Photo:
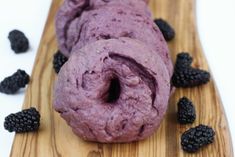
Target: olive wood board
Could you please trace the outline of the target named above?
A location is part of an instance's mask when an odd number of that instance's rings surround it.
[[[56,75],[52,66],[53,54],[58,50],[55,34],[54,18],[57,11],[63,0],[53,0],[35,61],[30,83],[26,91],[23,108],[27,108],[33,106],[37,108],[41,115],[41,123],[40,130],[34,133],[16,134],[11,152],[11,157],[192,157],[233,157],[233,153],[230,134],[225,113],[213,79],[208,84],[198,87],[183,89],[176,89],[169,102],[168,110],[160,127],[151,137],[143,141],[121,144],[104,144],[92,142],[85,142],[74,134],[71,129],[60,116],[52,107],[53,88]],[[184,51],[190,53],[194,59],[193,66],[199,68],[209,70],[208,65],[202,50],[197,32],[195,10],[195,6],[196,0],[150,0],[149,5],[152,11],[154,17],[160,17],[167,20],[174,28],[176,32],[176,38],[168,43],[170,49],[172,60],[175,61],[177,53]],[[181,134],[188,129],[200,124],[205,124],[214,128],[216,134],[214,143],[207,146],[196,153],[192,154],[186,153],[181,149],[180,140]],[[197,117],[195,122],[191,125],[179,125],[176,120],[177,102],[183,95],[189,98],[195,103]]]

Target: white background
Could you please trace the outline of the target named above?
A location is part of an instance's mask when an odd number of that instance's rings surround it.
[[[235,0],[197,0],[197,20],[199,33],[202,45],[211,69],[222,99],[229,123],[233,140],[235,143],[235,128],[233,120],[235,119],[235,97],[233,89],[235,88],[235,19]],[[0,0],[0,80],[13,73],[19,68],[26,70],[30,75],[40,39],[50,6],[51,0],[42,0],[38,1],[26,0]],[[10,95],[0,94],[0,157],[8,157],[9,155],[14,135],[13,133],[8,133],[3,127],[4,117],[10,113],[19,111],[21,108],[24,96],[24,90],[22,90],[15,95]],[[30,43],[30,52],[23,54],[15,55],[10,48],[9,42],[7,38],[9,31],[16,28],[23,31],[29,39]]]

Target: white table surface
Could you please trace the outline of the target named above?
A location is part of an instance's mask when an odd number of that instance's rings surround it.
[[[235,0],[197,0],[197,20],[199,33],[202,45],[218,88],[222,99],[229,123],[233,141],[235,142],[235,126],[233,121],[235,118],[235,96],[233,90],[235,87],[235,60],[234,62],[235,54]],[[30,75],[31,73],[33,64],[45,23],[50,6],[51,0],[42,0],[38,1],[26,0],[0,0],[0,80],[13,73],[19,68],[26,70]],[[24,90],[21,90],[17,95],[10,95],[0,94],[0,157],[5,157],[9,156],[10,151],[14,135],[13,133],[9,133],[3,128],[4,117],[11,113],[19,111],[22,105],[24,96]],[[30,52],[23,54],[15,55],[10,48],[9,42],[7,38],[9,31],[16,28],[23,31],[29,39],[30,43]]]

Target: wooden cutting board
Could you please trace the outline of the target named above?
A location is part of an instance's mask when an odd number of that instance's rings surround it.
[[[209,83],[203,86],[189,89],[177,89],[175,93],[171,98],[168,110],[163,122],[157,132],[152,136],[146,140],[138,142],[123,144],[105,144],[86,142],[75,136],[71,130],[66,124],[64,120],[52,109],[52,94],[54,81],[56,77],[52,67],[53,54],[58,50],[55,35],[54,20],[55,14],[62,1],[60,0],[53,0],[49,15],[41,41],[37,56],[35,62],[31,82],[27,89],[23,108],[27,108],[34,105],[41,113],[41,125],[40,130],[36,133],[16,134],[10,157],[186,157],[190,156],[201,157],[232,157],[233,155],[230,135],[228,125],[221,101],[213,80]],[[208,70],[208,65],[204,56],[202,50],[198,36],[195,21],[195,0],[151,0],[150,4],[154,17],[161,17],[167,20],[175,28],[176,34],[176,38],[169,43],[172,58],[175,62],[176,53],[183,51],[190,52],[194,59],[193,66]],[[215,142],[202,150],[195,154],[189,154],[182,151],[180,144],[180,137],[183,132],[189,128],[201,123],[212,126],[216,130]],[[186,96],[192,100],[196,106],[197,118],[193,125],[179,125],[176,121],[177,101],[181,96]]]

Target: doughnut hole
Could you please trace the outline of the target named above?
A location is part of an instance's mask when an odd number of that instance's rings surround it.
[[[107,103],[114,103],[119,99],[121,92],[121,88],[120,81],[118,77],[113,77],[110,81],[109,87],[104,97],[104,101]]]

